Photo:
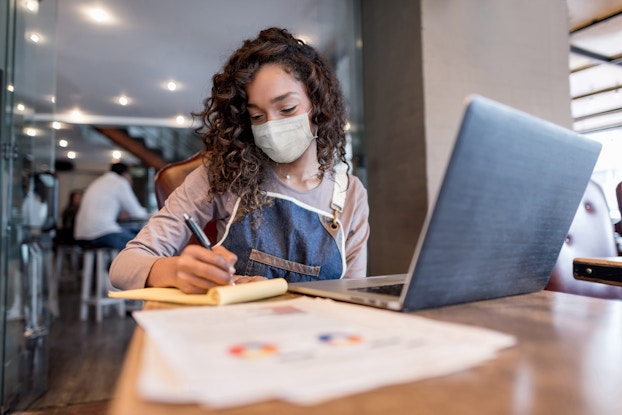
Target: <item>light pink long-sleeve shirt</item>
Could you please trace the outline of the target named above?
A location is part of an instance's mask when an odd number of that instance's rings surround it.
[[[153,263],[159,258],[179,255],[188,242],[191,234],[184,222],[183,213],[187,213],[194,218],[201,227],[216,218],[219,238],[223,235],[238,197],[230,193],[215,195],[212,203],[208,202],[207,190],[210,186],[205,166],[201,166],[188,175],[185,181],[169,197],[160,211],[154,215],[140,232],[115,259],[110,270],[111,283],[119,289],[130,289],[143,288]],[[346,240],[346,270],[344,278],[361,278],[366,276],[367,264],[367,240],[369,235],[367,191],[357,177],[351,175],[346,195],[345,207],[339,215]],[[331,205],[334,183],[327,174],[318,187],[308,191],[299,191],[289,187],[274,175],[261,189],[288,196],[315,208],[332,214]]]

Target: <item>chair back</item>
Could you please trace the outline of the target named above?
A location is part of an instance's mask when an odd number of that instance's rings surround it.
[[[573,259],[579,257],[587,258],[594,257],[609,257],[618,256],[614,235],[613,225],[609,215],[609,211],[605,196],[600,186],[595,181],[590,181],[586,189],[556,263],[553,270],[552,275],[545,289],[549,290],[602,298],[615,298],[622,299],[622,288],[594,282],[576,280],[573,276]]]
[[[158,208],[162,208],[166,200],[173,191],[180,185],[181,185],[189,173],[193,171],[203,163],[202,153],[200,152],[184,160],[167,164],[157,171],[154,180],[154,189]],[[205,225],[205,233],[212,243],[217,243],[217,234],[216,221],[212,221]],[[189,243],[197,243],[193,236]]]
[[[157,171],[154,179],[155,185],[155,194],[158,208],[162,208],[165,201],[172,192],[176,188],[182,183],[188,174],[202,164],[202,155],[200,152],[184,160],[167,164]]]

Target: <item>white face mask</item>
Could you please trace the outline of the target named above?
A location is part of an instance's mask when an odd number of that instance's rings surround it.
[[[296,116],[266,122],[260,125],[251,125],[252,132],[254,137],[255,143],[269,158],[278,163],[289,163],[294,161],[300,157],[309,146],[313,139],[316,138],[311,131],[307,112]]]

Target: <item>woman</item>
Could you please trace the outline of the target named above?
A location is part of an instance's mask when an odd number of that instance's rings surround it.
[[[369,233],[367,194],[359,179],[347,173],[345,161],[345,109],[343,97],[334,73],[322,56],[284,29],[271,28],[262,31],[256,39],[247,41],[232,55],[222,71],[214,76],[212,94],[205,102],[205,109],[199,114],[204,145],[204,165],[192,172],[181,186],[172,193],[163,207],[117,257],[111,267],[111,280],[116,287],[123,289],[150,287],[176,287],[187,293],[201,293],[216,285],[251,281],[256,279],[282,277],[292,282],[319,279],[366,277],[366,245]],[[186,245],[191,235],[183,220],[184,212],[194,218],[201,227],[213,219],[217,220],[219,240],[212,250],[196,245]]]

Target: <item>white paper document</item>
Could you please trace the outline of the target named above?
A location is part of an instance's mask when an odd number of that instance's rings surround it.
[[[515,337],[485,329],[441,322],[412,315],[337,302],[331,300],[302,297],[291,300],[250,303],[216,308],[196,307],[135,312],[134,317],[147,334],[138,386],[141,397],[148,400],[183,403],[193,402],[212,407],[236,406],[269,399],[280,399],[300,404],[310,404],[383,386],[447,374],[466,369],[494,357],[499,350],[515,344]]]

